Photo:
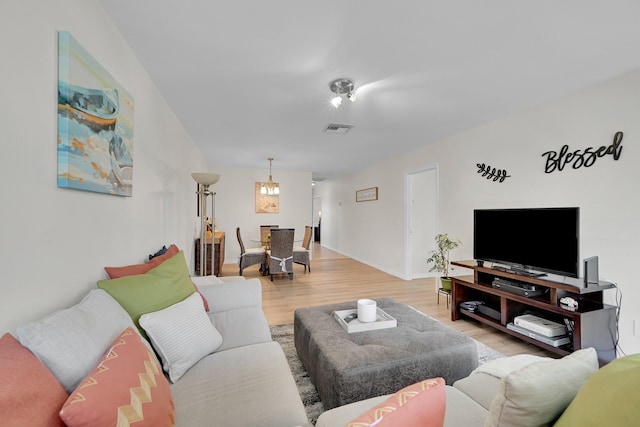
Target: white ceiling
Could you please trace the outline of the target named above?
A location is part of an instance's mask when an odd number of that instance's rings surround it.
[[[278,169],[310,170],[317,181],[340,176],[589,85],[640,68],[640,0],[342,0],[272,0],[266,1],[158,0],[100,0],[106,10],[196,144],[211,165],[268,168],[267,157],[273,157],[274,178]],[[350,77],[356,85],[356,103],[345,102],[338,110],[330,106],[329,82],[338,77]],[[327,134],[322,131],[330,123],[349,124],[355,126],[348,134]]]

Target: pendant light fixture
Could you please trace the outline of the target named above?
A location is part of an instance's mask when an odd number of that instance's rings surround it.
[[[268,182],[261,184],[260,193],[263,195],[268,195],[272,196],[275,195],[279,195],[280,191],[279,187],[279,183],[273,181],[272,176],[272,161],[275,159],[271,158],[268,158],[270,165],[269,177]]]

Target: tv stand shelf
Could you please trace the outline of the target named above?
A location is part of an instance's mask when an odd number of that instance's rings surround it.
[[[580,286],[581,281],[552,275],[541,277],[533,277],[493,268],[492,264],[485,262],[483,266],[478,266],[475,260],[453,261],[452,265],[473,270],[473,276],[460,276],[452,278],[452,293],[451,316],[453,322],[464,317],[473,319],[561,356],[569,354],[575,350],[593,346],[597,351],[600,362],[604,363],[615,359],[616,315],[616,306],[603,304],[603,291],[613,286],[608,284],[586,288]],[[507,328],[507,324],[514,321],[514,317],[529,313],[563,324],[565,318],[574,322],[573,343],[555,347]],[[523,284],[535,285],[544,291],[541,296],[527,297],[492,287],[492,282],[496,277]],[[486,305],[500,312],[500,321],[476,312],[471,312],[460,308],[460,303],[466,301],[484,301]],[[563,307],[558,301],[563,297],[571,297],[579,302],[578,309],[572,310]]]

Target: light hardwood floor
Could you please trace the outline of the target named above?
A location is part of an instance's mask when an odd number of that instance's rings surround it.
[[[270,325],[292,323],[294,310],[300,307],[319,305],[365,298],[389,297],[406,304],[408,304],[496,350],[505,355],[530,354],[553,357],[557,356],[473,320],[459,320],[453,323],[450,318],[450,310],[447,306],[446,296],[441,295],[438,305],[434,279],[403,280],[314,244],[311,264],[312,272],[304,272],[304,267],[294,263],[294,277],[291,282],[287,276],[274,277],[273,283],[268,277],[261,277],[255,265],[244,270],[244,277],[249,278],[260,278],[263,290],[263,308]],[[225,264],[222,269],[223,275],[238,275],[237,265]]]

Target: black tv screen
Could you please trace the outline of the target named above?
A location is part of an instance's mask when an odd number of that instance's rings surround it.
[[[488,209],[474,210],[474,259],[503,264],[516,270],[545,272],[572,277],[579,277],[579,208],[575,207],[557,208]]]

